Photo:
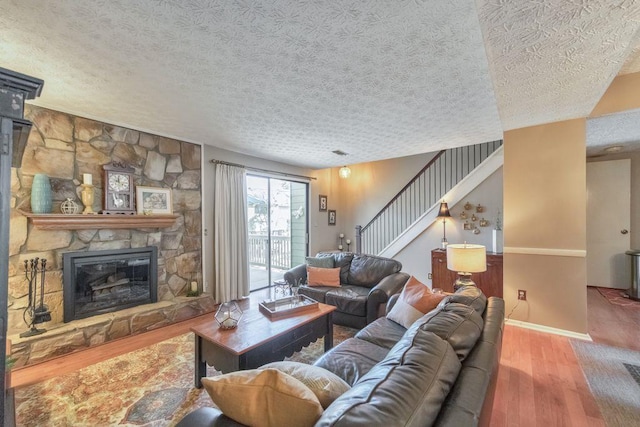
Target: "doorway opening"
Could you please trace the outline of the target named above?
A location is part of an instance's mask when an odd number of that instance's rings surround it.
[[[247,175],[248,232],[249,236],[248,248],[250,269],[250,291],[268,288],[276,281],[281,280],[288,269],[303,263],[308,252],[308,183],[287,180],[255,175]]]

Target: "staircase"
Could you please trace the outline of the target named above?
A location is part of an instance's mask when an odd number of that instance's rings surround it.
[[[392,257],[396,254],[435,221],[440,201],[444,198],[452,206],[466,196],[469,192],[501,166],[503,162],[502,140],[490,142],[440,151],[373,219],[364,226],[356,226],[355,244],[357,253],[377,254],[383,256]]]

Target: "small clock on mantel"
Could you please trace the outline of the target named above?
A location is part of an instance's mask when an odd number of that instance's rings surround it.
[[[127,166],[126,164],[119,162],[114,162],[103,166],[104,172],[104,205],[103,214],[127,214],[131,215],[135,214],[133,175],[135,169]]]

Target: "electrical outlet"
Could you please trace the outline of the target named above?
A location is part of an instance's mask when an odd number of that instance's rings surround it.
[[[526,301],[527,299],[527,291],[525,290],[518,290],[518,300],[521,300]]]
[[[432,277],[432,273],[428,273],[428,279],[430,279],[431,280],[433,276]]]

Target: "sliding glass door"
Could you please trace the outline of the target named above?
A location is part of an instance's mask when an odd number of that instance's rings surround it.
[[[247,191],[250,275],[250,289],[253,291],[271,286],[274,281],[282,279],[285,271],[303,262],[308,250],[308,217],[307,213],[308,201],[308,184],[280,179],[253,175],[247,175]]]

